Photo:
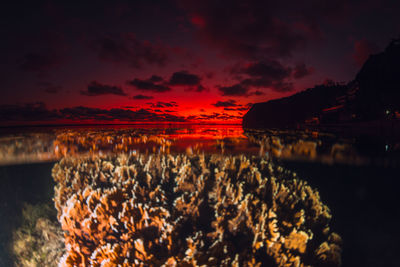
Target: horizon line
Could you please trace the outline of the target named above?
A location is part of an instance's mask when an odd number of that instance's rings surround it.
[[[52,127],[73,126],[115,126],[119,125],[126,126],[157,125],[212,125],[227,125],[238,126],[243,124],[241,123],[213,123],[185,122],[151,122],[147,123],[105,123],[107,124],[99,123],[88,123],[78,124],[74,123],[70,124],[36,124],[28,125],[30,124],[10,125],[0,125],[0,129],[9,128],[19,128],[40,127]]]

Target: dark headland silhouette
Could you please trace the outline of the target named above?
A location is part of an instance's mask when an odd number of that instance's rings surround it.
[[[250,110],[243,116],[243,128],[297,128],[302,127],[348,129],[365,129],[388,128],[400,128],[400,39],[393,39],[383,52],[370,56],[356,76],[354,80],[346,84],[342,83],[328,82],[295,94],[291,96],[266,102],[254,104]]]

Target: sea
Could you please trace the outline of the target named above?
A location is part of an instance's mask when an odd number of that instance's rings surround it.
[[[260,266],[399,266],[400,233],[399,220],[400,150],[400,137],[387,135],[356,135],[325,132],[313,129],[243,129],[241,125],[225,125],[147,124],[135,125],[9,127],[0,129],[0,266]],[[133,210],[130,219],[124,220],[129,204]],[[104,209],[101,214],[96,205]]]

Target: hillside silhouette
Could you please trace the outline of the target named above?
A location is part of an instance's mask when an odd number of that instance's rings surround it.
[[[400,48],[400,39],[393,39],[383,52],[370,56],[359,71],[354,80],[346,84],[331,82],[325,83],[287,97],[273,100],[266,102],[254,104],[250,110],[243,116],[243,128],[293,128],[302,125],[317,125],[321,126],[347,124],[356,124],[400,118]]]

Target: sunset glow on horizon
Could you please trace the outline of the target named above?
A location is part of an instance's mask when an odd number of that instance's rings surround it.
[[[0,67],[3,77],[0,87],[7,92],[0,100],[0,120],[2,125],[113,123],[210,123],[239,124],[252,104],[288,96],[327,81],[349,82],[369,55],[378,51],[396,34],[396,29],[365,34],[362,30],[369,25],[379,25],[381,29],[393,24],[396,18],[394,10],[383,9],[377,13],[381,4],[372,2],[360,9],[361,2],[349,3],[342,1],[335,3],[316,4],[312,1],[308,4],[285,1],[278,3],[267,1],[250,1],[246,3],[226,1],[167,1],[97,1],[95,13],[92,4],[82,3],[74,5],[68,2],[35,1],[24,5],[9,3],[3,8],[2,18],[6,21],[3,31],[6,38],[0,45],[4,53]],[[355,11],[362,12],[363,16],[351,16]],[[341,31],[332,32],[332,25]]]

